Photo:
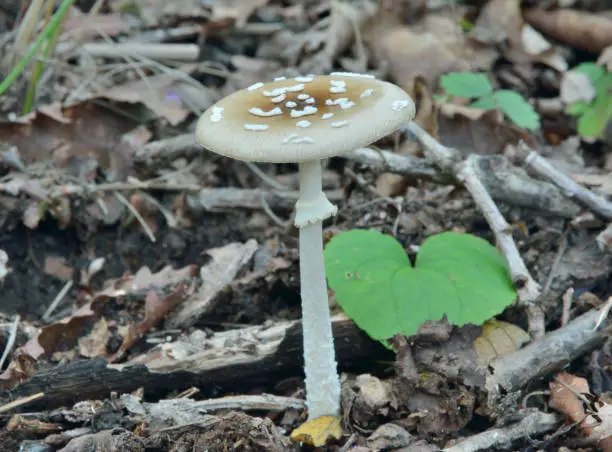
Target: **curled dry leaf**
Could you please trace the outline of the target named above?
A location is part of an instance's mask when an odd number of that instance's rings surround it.
[[[575,48],[598,54],[608,46],[612,44],[612,20],[604,15],[569,9],[546,10],[542,9],[528,9],[523,12],[525,20],[531,25],[546,35]]]
[[[590,394],[590,389],[586,379],[564,372],[560,372],[555,376],[555,380],[549,383],[550,391],[550,406],[566,415],[569,422],[578,424],[584,435],[592,440],[596,441],[604,452],[612,452],[612,405]]]

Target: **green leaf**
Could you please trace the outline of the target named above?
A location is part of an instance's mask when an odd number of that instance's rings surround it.
[[[384,340],[396,334],[413,335],[426,320],[438,320],[446,314],[450,321],[459,324],[468,322],[481,323],[499,312],[514,299],[515,294],[503,259],[497,250],[485,241],[468,234],[445,233],[427,238],[418,255],[416,268],[413,268],[402,246],[393,237],[369,230],[352,230],[337,235],[327,245],[325,251],[326,272],[330,287],[335,291],[338,302],[348,316],[374,339]]]
[[[518,126],[533,131],[539,129],[540,125],[540,116],[528,102],[524,100],[520,94],[510,90],[500,90],[493,93],[500,109],[507,115],[510,120]]]
[[[578,119],[577,128],[578,133],[583,137],[600,137],[607,123],[608,119],[602,111],[594,105],[587,108],[584,112]]]
[[[423,244],[417,256],[416,269],[434,271],[443,276],[454,285],[458,303],[460,307],[455,314],[451,310],[447,314],[449,322],[459,325],[467,323],[481,324],[486,320],[498,314],[515,299],[516,293],[509,275],[506,263],[500,252],[487,241],[473,235],[453,232],[446,232],[429,237]]]
[[[481,97],[492,94],[493,88],[485,73],[467,73],[451,73],[441,76],[440,80],[440,84],[446,93],[451,96],[472,98],[473,97]]]
[[[586,62],[575,66],[572,70],[582,73],[588,76],[594,84],[605,72],[604,68],[592,62]]]
[[[581,115],[591,108],[591,104],[584,101],[577,101],[572,104],[566,105],[568,106],[564,109],[566,113],[572,116],[579,116]]]

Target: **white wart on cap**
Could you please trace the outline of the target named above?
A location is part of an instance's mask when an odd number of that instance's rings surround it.
[[[279,80],[268,83],[258,83],[225,97],[207,110],[198,121],[196,129],[196,140],[210,151],[239,160],[266,162],[298,162],[327,158],[374,142],[394,131],[414,118],[415,106],[409,95],[396,85],[378,80],[370,76],[350,73],[334,73],[321,76],[304,76]]]

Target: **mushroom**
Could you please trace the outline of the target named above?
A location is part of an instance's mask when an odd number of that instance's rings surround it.
[[[322,160],[373,143],[414,118],[415,106],[410,96],[396,85],[378,80],[369,75],[349,73],[332,73],[328,75],[276,79],[269,83],[257,83],[224,98],[212,106],[199,118],[195,132],[197,141],[210,151],[239,160],[281,163],[298,162],[300,185],[294,223],[299,229],[299,246],[305,381],[309,420],[325,415],[338,416],[340,412],[340,381],[337,370],[331,325],[323,255],[322,221],[337,214],[337,207],[328,200],[322,189]]]

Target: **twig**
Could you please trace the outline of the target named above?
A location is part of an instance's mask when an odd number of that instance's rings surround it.
[[[574,288],[570,287],[562,296],[562,309],[561,326],[566,326],[570,319],[570,311],[572,303],[574,292]]]
[[[512,280],[517,289],[520,301],[527,305],[532,303],[540,296],[540,287],[530,274],[519,252],[512,236],[512,229],[500,212],[496,205],[473,170],[471,160],[469,156],[457,172],[458,178],[469,192],[486,219],[496,238],[497,245],[506,259]]]
[[[0,413],[3,413],[37,400],[41,399],[46,395],[43,391],[38,393],[24,397],[20,397],[20,398],[0,406]]]
[[[257,210],[262,209],[262,196],[271,209],[293,211],[296,202],[299,196],[299,191],[281,191],[262,189],[246,189],[229,187],[227,188],[203,188],[197,194],[187,195],[187,204],[189,209],[196,214],[203,210],[212,212],[225,211],[236,211],[236,209]],[[344,198],[342,190],[334,190],[325,192],[330,201],[340,203]]]
[[[137,56],[153,59],[160,60],[197,61],[200,50],[197,44],[188,44],[166,43],[162,44],[154,43],[139,43],[135,42],[117,43],[97,43],[87,43],[82,46],[82,50],[94,57],[103,57],[110,58],[114,57],[121,58]]]
[[[20,316],[21,315],[17,314],[11,326],[8,338],[2,355],[0,358],[0,370],[3,366],[10,353],[15,343],[19,324],[20,320]]]
[[[291,187],[286,186],[269,176],[264,172],[255,164],[251,162],[245,161],[244,164],[256,175],[264,182],[271,187],[278,190],[289,190]]]
[[[141,225],[143,229],[153,243],[155,243],[156,239],[154,234],[144,219],[140,214],[128,200],[119,192],[115,192],[114,194],[117,199],[127,207],[130,212],[131,212]]]
[[[503,445],[510,444],[515,441],[544,433],[553,429],[561,422],[557,414],[538,412],[528,414],[516,424],[511,425],[499,428],[490,429],[486,431],[472,436],[450,447],[443,449],[443,452],[468,452],[487,451]]]
[[[289,228],[291,225],[291,221],[284,221],[274,213],[270,206],[266,200],[264,194],[262,194],[260,200],[261,198],[261,204],[264,211],[273,221],[275,223],[282,228],[285,229]]]
[[[550,271],[542,292],[542,296],[546,296],[552,284],[555,274],[557,271],[567,247],[567,236],[571,228],[567,227],[561,236],[559,243],[559,245],[555,259],[550,269]]]
[[[536,151],[530,150],[524,142],[521,142],[518,147],[520,152],[519,155],[524,156],[524,164],[539,175],[547,179],[560,188],[567,197],[574,200],[589,209],[597,215],[607,220],[612,220],[612,204],[604,198],[578,184],[568,176],[558,170],[546,159],[539,155]]]
[[[68,280],[60,291],[56,296],[52,302],[43,315],[42,318],[43,321],[46,322],[48,321],[51,315],[59,305],[73,285],[73,280]]]
[[[597,319],[593,328],[592,328],[586,331],[590,332],[595,332],[599,328],[606,318],[612,308],[612,297],[609,297],[607,301],[600,310],[600,314]]]

